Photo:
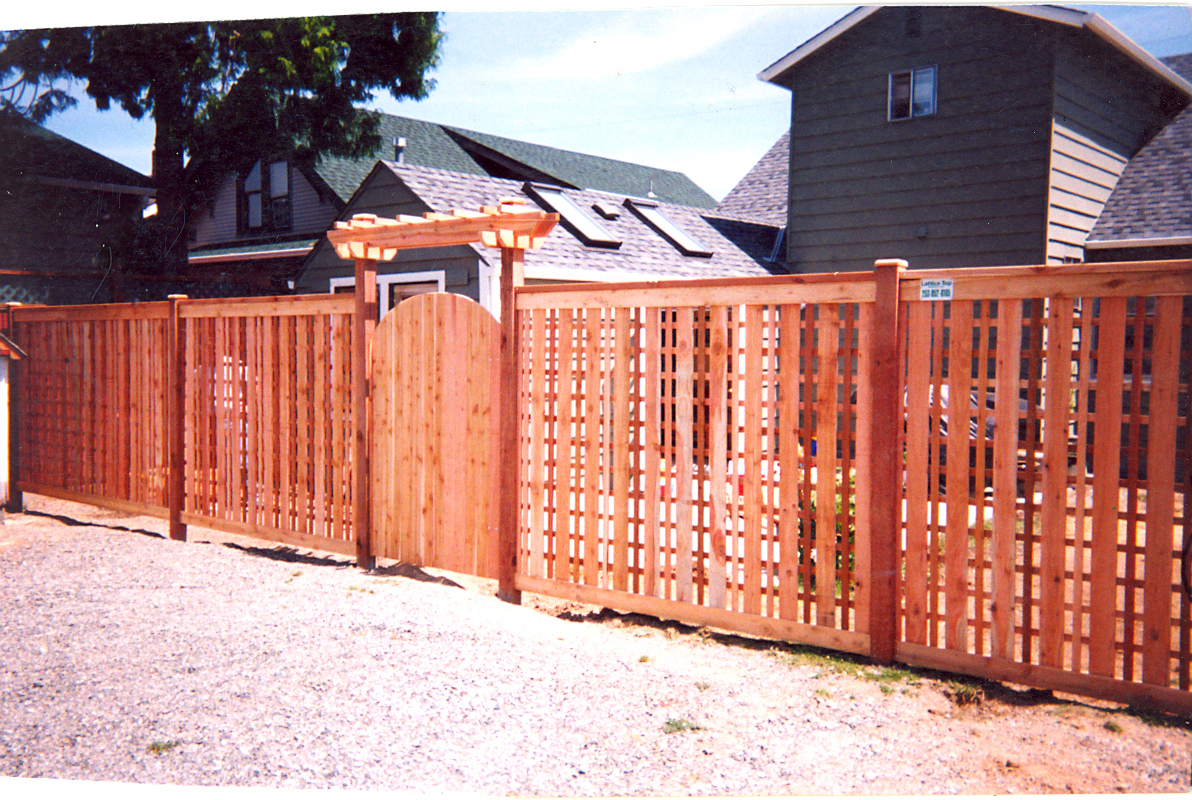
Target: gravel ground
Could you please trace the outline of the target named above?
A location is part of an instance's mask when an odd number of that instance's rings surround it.
[[[28,496],[29,514],[9,515],[0,531],[0,776],[172,784],[535,795],[730,795],[860,793],[1160,792],[1189,790],[1192,736],[1180,722],[1131,713],[1111,704],[1047,697],[1010,687],[966,685],[977,701],[959,705],[958,684],[929,673],[849,670],[801,650],[528,597],[522,608],[498,602],[487,582],[393,566],[362,574],[347,560],[193,528],[188,544],[163,539],[164,523]]]

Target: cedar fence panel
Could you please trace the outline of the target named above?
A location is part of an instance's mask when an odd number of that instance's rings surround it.
[[[519,540],[517,588],[857,652],[868,652],[868,600],[856,575],[858,556],[867,564],[869,540],[855,509],[858,438],[858,375],[865,369],[862,330],[873,295],[872,284],[833,278],[792,287],[789,281],[612,287],[524,289],[516,294],[522,407],[521,473],[523,534]]]
[[[351,361],[353,297],[326,295],[185,302],[179,307],[185,330],[186,460],[185,523],[349,555],[355,553],[352,525],[352,471],[350,443],[354,435],[352,407],[353,378]]]
[[[169,302],[128,305],[12,308],[13,334],[28,354],[21,366],[18,433],[21,451],[18,491],[26,491],[125,511],[161,517],[168,517],[168,460],[165,356]]]

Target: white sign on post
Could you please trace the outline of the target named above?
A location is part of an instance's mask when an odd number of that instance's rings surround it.
[[[924,279],[920,281],[920,300],[953,300],[953,279],[947,279]]]

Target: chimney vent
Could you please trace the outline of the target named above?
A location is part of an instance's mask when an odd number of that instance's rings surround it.
[[[393,139],[394,151],[394,159],[397,163],[402,164],[404,163],[404,151],[407,145],[407,139],[404,137],[396,137]]]

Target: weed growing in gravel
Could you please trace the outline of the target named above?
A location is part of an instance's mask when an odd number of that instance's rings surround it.
[[[663,727],[664,734],[672,734],[682,732],[703,730],[703,727],[684,718],[672,718],[667,720]]]
[[[648,663],[653,659],[648,655],[641,655],[639,658],[639,662],[644,663]]]
[[[171,740],[169,741],[156,741],[151,744],[145,749],[156,756],[180,746],[180,742]]]
[[[303,573],[299,570],[292,572],[283,582],[288,583],[292,582],[296,578],[298,577]]]
[[[703,682],[698,682],[694,684],[699,691],[704,691],[711,687],[709,683]]]
[[[1106,730],[1112,733],[1122,733],[1123,729],[1118,723],[1112,720],[1107,720],[1103,726]]]
[[[953,681],[947,693],[957,706],[979,705],[984,701],[985,697],[984,691],[981,686],[959,681]]]
[[[822,688],[815,689],[815,694],[826,698],[831,697],[831,693],[829,690]]]
[[[819,667],[820,671],[814,677],[838,674],[885,684],[905,682],[912,686],[919,686],[921,682],[919,676],[909,670],[895,667],[870,665],[849,654],[839,654],[804,646],[793,646],[788,648],[772,648],[769,652],[773,655],[780,658],[792,667],[803,666]]]
[[[357,592],[362,593],[375,594],[374,590],[366,587],[350,586],[348,589],[349,592]]]

